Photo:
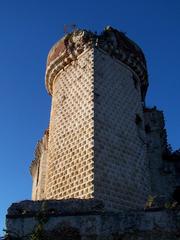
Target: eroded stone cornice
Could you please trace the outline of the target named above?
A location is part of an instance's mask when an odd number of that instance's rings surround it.
[[[53,82],[55,78],[59,71],[63,69],[69,64],[73,61],[77,59],[78,55],[79,55],[87,49],[93,47],[99,48],[107,52],[110,56],[114,57],[122,62],[132,69],[136,73],[140,80],[142,95],[144,99],[147,89],[148,85],[148,77],[145,57],[141,49],[123,33],[116,30],[108,26],[100,35],[84,30],[75,30],[74,32],[70,33],[56,43],[52,48],[49,53],[47,61],[46,76],[46,87],[49,94],[52,94],[52,90]]]

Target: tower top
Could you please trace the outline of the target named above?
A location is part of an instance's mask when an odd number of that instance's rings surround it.
[[[97,35],[97,34],[90,31],[84,30],[76,29],[72,32],[66,35],[55,44],[51,49],[48,55],[47,61],[46,76],[46,87],[49,94],[52,94],[53,81],[58,73],[62,69],[71,62],[76,59],[78,55],[88,48],[92,47],[96,47],[102,50],[113,57],[119,60],[129,67],[139,77],[141,86],[141,90],[143,98],[145,97],[148,85],[148,79],[147,74],[146,61],[143,53],[140,47],[134,42],[127,37],[124,33],[117,30],[113,28],[108,26],[104,30],[101,34]]]

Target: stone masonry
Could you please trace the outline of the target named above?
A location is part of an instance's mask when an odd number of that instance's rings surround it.
[[[51,117],[49,130],[50,134],[49,137],[48,160],[46,190],[46,196],[48,199],[79,198],[93,198],[93,145],[94,147],[93,138],[94,133],[93,114],[93,52],[91,48],[81,54],[74,64],[68,65],[66,69],[60,72],[53,84],[53,91]]]
[[[147,198],[149,191],[149,186],[148,163],[146,160],[146,150],[145,139],[144,122],[137,124],[136,121],[136,115],[143,120],[143,106],[141,100],[140,80],[134,72],[124,64],[105,53],[100,49],[95,49],[94,60],[94,194],[95,198],[104,200],[107,204],[108,209],[117,210],[125,208],[141,208],[144,204]],[[137,84],[135,87],[134,78],[136,78]]]
[[[176,180],[176,175],[174,166],[171,161],[165,161],[163,158],[163,154],[166,150],[167,146],[167,135],[165,127],[164,117],[163,112],[158,110],[155,107],[151,109],[144,109],[144,114],[146,134],[147,148],[147,158],[149,162],[150,171],[151,191],[152,196],[161,196],[168,200],[172,195],[175,189],[177,178]]]
[[[47,159],[47,155],[48,137],[49,133],[48,130],[46,130],[43,137],[38,143],[36,147],[35,156],[35,160],[33,160],[30,169],[30,171],[33,177],[32,195],[32,199],[44,199],[45,197],[45,191],[44,193],[45,185],[46,171]],[[40,182],[40,186],[39,184]]]

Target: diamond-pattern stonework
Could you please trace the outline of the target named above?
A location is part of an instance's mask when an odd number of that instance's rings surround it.
[[[51,114],[48,159],[48,169],[46,187],[46,197],[58,199],[69,198],[96,198],[104,201],[107,208],[115,211],[121,208],[125,204],[127,208],[142,207],[147,197],[149,189],[148,175],[146,158],[145,135],[143,122],[138,126],[135,120],[137,114],[143,119],[143,109],[141,101],[140,81],[136,78],[137,82],[135,87],[133,79],[134,75],[130,69],[101,50],[92,49],[86,51],[80,55],[77,61],[67,67],[59,73],[54,82],[53,89],[52,109]]]
[[[92,182],[93,178],[93,142],[92,138],[94,129],[93,128],[93,51],[91,49],[79,56],[78,60],[69,66],[63,71],[59,73],[54,84],[53,89],[52,107],[50,124],[50,128],[48,160],[48,167],[46,193],[47,198],[54,198],[58,199],[67,198],[92,198],[93,186]]]
[[[95,72],[94,79],[95,103],[94,112],[95,138],[94,146],[95,144],[94,173],[95,179],[94,183],[95,187],[95,194],[96,198],[101,199],[107,204],[107,208],[113,210],[117,210],[121,208],[138,208],[142,207],[147,198],[149,190],[148,163],[146,160],[146,150],[144,126],[143,122],[138,126],[135,121],[136,113],[143,119],[143,107],[141,101],[141,96],[139,80],[137,86],[135,87],[133,79],[133,73],[127,67],[117,60],[112,58],[108,54],[96,49],[94,58]]]

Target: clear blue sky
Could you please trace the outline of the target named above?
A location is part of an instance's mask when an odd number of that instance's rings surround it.
[[[31,195],[31,178],[29,172],[29,166],[33,157],[34,149],[38,139],[40,139],[44,131],[48,125],[51,99],[46,92],[44,85],[44,80],[46,60],[48,52],[51,47],[59,38],[63,36],[63,28],[64,24],[76,23],[78,27],[100,32],[106,25],[110,25],[127,33],[127,35],[139,44],[144,51],[148,65],[149,79],[150,85],[147,97],[147,105],[151,106],[156,105],[165,112],[166,126],[168,130],[168,138],[174,149],[180,147],[180,133],[179,129],[180,117],[180,26],[180,0],[171,0],[127,0],[123,1],[119,0],[106,0],[102,1],[94,0],[89,1],[81,0],[71,1],[49,0],[0,0],[0,84],[1,88],[0,95],[0,108],[1,112],[0,125],[1,129],[0,140],[0,159],[1,163],[0,172],[0,232],[3,226],[6,210],[11,203],[25,199],[30,199]]]

